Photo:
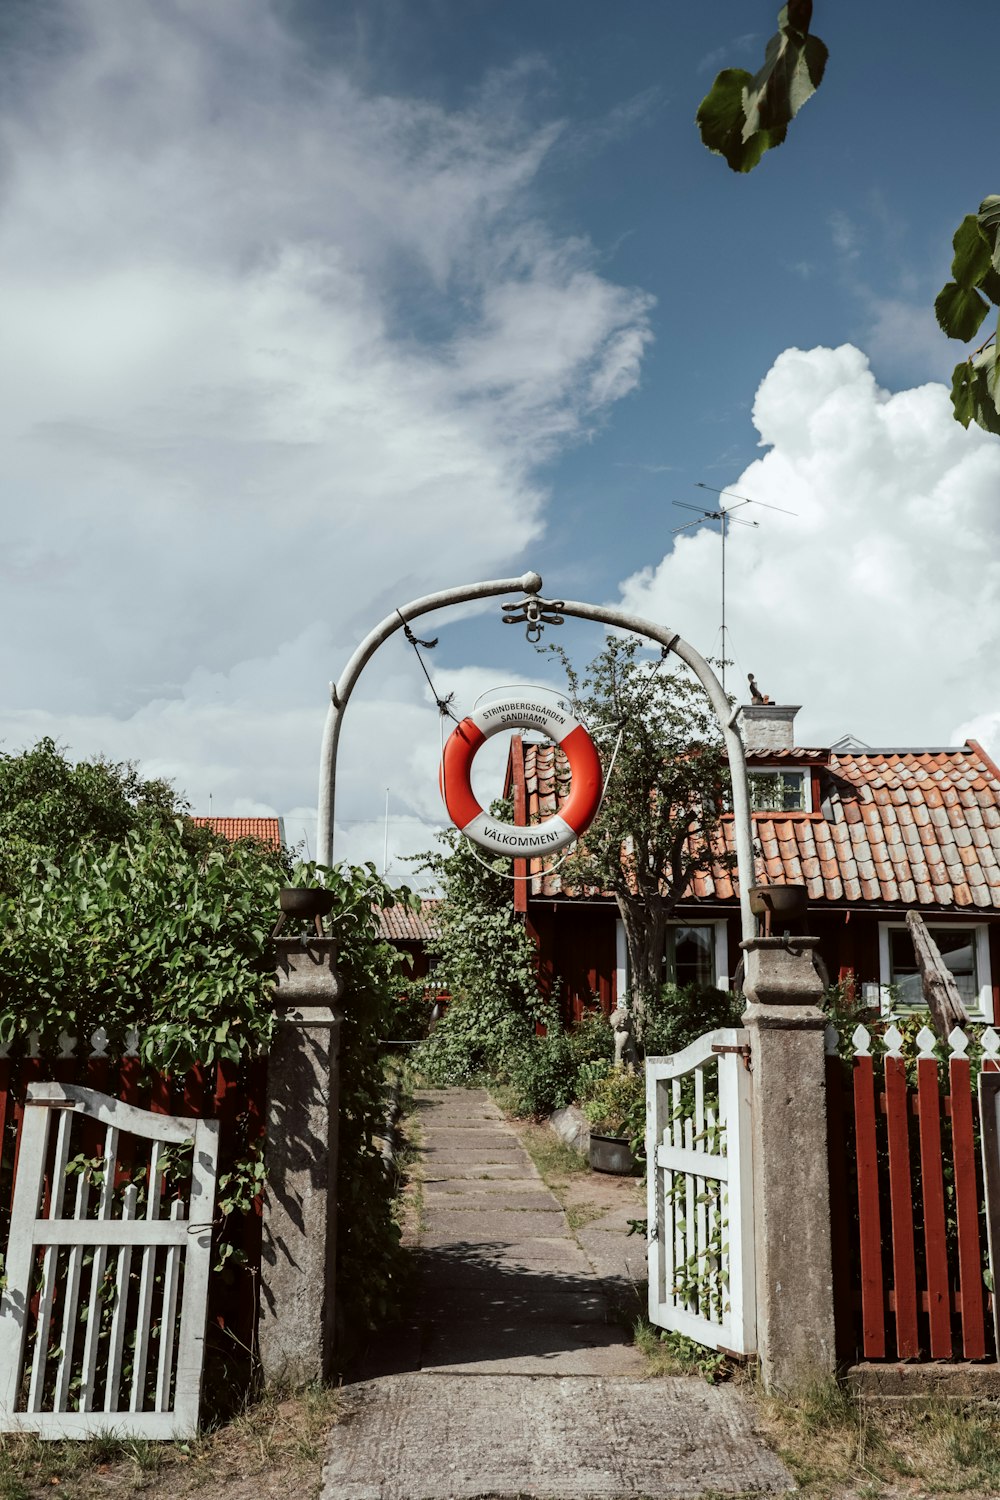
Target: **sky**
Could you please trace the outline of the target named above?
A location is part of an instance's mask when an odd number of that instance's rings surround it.
[[[719,488],[753,500],[726,539],[728,686],[741,697],[747,671],[774,701],[798,703],[797,741],[822,746],[849,731],[871,745],[945,745],[973,735],[1000,758],[1000,439],[954,423],[946,390],[963,349],[936,330],[932,300],[949,273],[952,232],[988,192],[998,192],[993,76],[1000,12],[969,0],[881,8],[817,0],[813,27],[831,49],[826,79],[777,150],[745,177],[702,148],[692,116],[720,66],[758,66],[778,8],[769,0],[668,7],[659,0],[357,0],[6,0],[0,11],[0,664],[0,750],[11,754],[50,734],[76,758],[101,754],[172,779],[197,814],[284,816],[289,835],[315,854],[318,757],[330,686],[365,633],[401,604],[431,591],[538,570],[547,595],[624,606],[673,628],[706,655],[720,655],[720,533],[712,521],[675,534]],[[412,650],[398,634],[374,657],[345,716],[338,775],[336,857],[371,860],[402,881],[445,819],[436,785],[442,725]],[[465,712],[488,687],[528,681],[561,686],[560,674],[489,606],[425,618],[434,685]],[[584,663],[601,644],[595,628],[569,623],[547,634]],[[503,747],[476,767],[481,799],[499,791]]]

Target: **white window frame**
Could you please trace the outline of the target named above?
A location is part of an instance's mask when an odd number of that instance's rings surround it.
[[[969,923],[935,923],[924,918],[928,927],[939,926],[957,932],[965,932],[974,934],[976,968],[979,979],[978,1006],[971,1013],[975,1019],[991,1024],[995,1021],[989,945],[989,927],[985,924]],[[891,963],[890,956],[890,932],[894,930],[906,930],[906,922],[879,922],[879,1005],[883,1015],[890,1012]]]
[[[668,926],[675,927],[701,926],[714,928],[714,964],[716,976],[714,983],[717,988],[724,991],[730,989],[730,977],[728,973],[728,922],[726,918],[702,920],[696,919],[669,922]],[[616,921],[616,948],[615,997],[618,1004],[626,1003],[628,992],[628,958],[624,924],[619,917]]]
[[[749,777],[761,775],[779,776],[789,773],[803,775],[803,808],[786,810],[753,807],[752,788],[751,792],[751,811],[768,816],[777,817],[794,813],[807,813],[812,811],[812,768],[805,766],[765,766],[747,765],[747,772]]]

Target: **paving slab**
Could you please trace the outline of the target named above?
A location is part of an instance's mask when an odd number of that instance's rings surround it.
[[[436,1122],[429,1142],[431,1149],[438,1151],[445,1149],[468,1149],[477,1150],[497,1148],[520,1154],[524,1151],[515,1135],[508,1129],[499,1129],[494,1125],[485,1123],[478,1128],[470,1129],[464,1126],[443,1129]]]
[[[484,1164],[521,1164],[524,1152],[516,1145],[505,1140],[498,1144],[487,1142],[477,1146],[454,1146],[447,1144],[437,1144],[421,1147],[419,1158],[427,1161],[432,1173],[439,1163],[465,1165],[480,1162]]]
[[[645,1281],[647,1277],[647,1264],[646,1245],[642,1235],[628,1236],[621,1232],[609,1232],[601,1228],[586,1226],[576,1231],[576,1238],[584,1249],[597,1275],[607,1279],[635,1281]]]
[[[457,1214],[494,1213],[500,1205],[506,1214],[525,1211],[548,1214],[562,1214],[562,1208],[556,1200],[544,1192],[525,1191],[520,1184],[513,1184],[516,1189],[500,1200],[494,1195],[470,1191],[460,1194],[435,1191],[424,1191],[424,1205],[429,1222],[435,1213],[453,1215]],[[475,1188],[480,1184],[464,1180],[469,1188]]]
[[[428,1323],[445,1320],[459,1324],[466,1323],[489,1327],[507,1318],[529,1322],[536,1319],[550,1323],[578,1324],[584,1322],[612,1325],[620,1339],[621,1332],[611,1314],[605,1293],[577,1280],[543,1290],[513,1285],[498,1288],[494,1283],[488,1286],[435,1288],[431,1285],[422,1290],[419,1311],[421,1318]]]
[[[470,1180],[466,1178],[442,1179],[430,1174],[429,1167],[424,1167],[423,1183],[425,1201],[430,1194],[454,1196],[470,1192],[474,1194],[505,1195],[515,1192],[530,1193],[557,1200],[539,1176],[514,1178]]]
[[[423,1169],[425,1183],[441,1180],[470,1178],[486,1180],[491,1179],[531,1179],[532,1172],[537,1179],[537,1173],[514,1161],[499,1163],[433,1161],[427,1162]]]
[[[333,1430],[323,1481],[322,1500],[472,1500],[476,1497],[543,1497],[547,1500],[686,1500],[711,1492],[722,1495],[782,1493],[795,1487],[784,1465],[756,1438],[747,1407],[731,1388],[683,1379],[639,1380],[589,1377],[535,1378],[511,1375],[425,1374],[396,1376],[344,1389],[345,1420]]]
[[[646,1367],[643,1357],[635,1347],[623,1343],[621,1328],[594,1321],[545,1321],[535,1317],[527,1321],[519,1310],[506,1318],[495,1316],[484,1319],[455,1319],[437,1323],[425,1335],[421,1353],[421,1368],[438,1373],[541,1375],[644,1376]],[[563,1298],[570,1305],[574,1299]]]
[[[493,1206],[483,1210],[462,1211],[428,1206],[421,1238],[424,1244],[438,1244],[449,1241],[475,1243],[505,1241],[525,1242],[538,1237],[562,1237],[567,1229],[559,1204],[555,1204],[555,1214],[530,1208],[513,1210],[505,1205],[501,1210]]]

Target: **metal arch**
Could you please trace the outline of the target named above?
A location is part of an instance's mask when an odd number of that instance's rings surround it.
[[[731,707],[717,676],[706,659],[674,631],[626,611],[574,601],[558,601],[559,613],[612,626],[653,640],[679,657],[694,673],[706,691],[720,724],[728,753],[732,783],[734,824],[743,939],[756,937],[756,923],[750,908],[750,889],[754,882],[754,872],[749,795],[743,744],[736,726],[738,710]],[[360,673],[379,646],[407,622],[435,609],[523,589],[526,595],[538,596],[543,579],[532,571],[517,579],[493,581],[451,589],[416,599],[385,618],[357,648],[336,685],[331,685],[331,701],[324,732],[321,759],[319,794],[318,863],[328,865],[333,862],[336,762],[342,716]]]
[[[318,800],[317,863],[331,866],[333,857],[337,757],[342,717],[359,676],[379,646],[410,621],[439,608],[523,590],[526,595],[536,595],[542,587],[542,579],[537,573],[529,572],[517,578],[488,581],[449,589],[415,599],[389,615],[367,635],[353,654],[336,684],[331,684],[331,704],[327,715],[322,742]]]

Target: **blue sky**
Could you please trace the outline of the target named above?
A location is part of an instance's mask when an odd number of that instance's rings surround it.
[[[756,67],[776,16],[769,3],[611,6],[597,0],[365,0],[365,4],[44,2],[4,8],[0,118],[0,264],[8,294],[0,361],[5,527],[0,642],[5,682],[0,738],[9,751],[49,732],[79,755],[101,752],[173,777],[202,812],[279,812],[310,839],[325,692],[359,637],[391,607],[435,587],[538,568],[549,593],[626,604],[670,623],[706,653],[718,650],[718,534],[673,539],[702,481],[798,512],[733,532],[729,552],[731,654],[774,697],[801,703],[800,738],[820,744],[849,729],[872,743],[943,743],[974,731],[998,753],[1000,440],[955,426],[942,387],[961,351],[936,331],[932,310],[958,221],[999,185],[993,100],[1000,15],[982,4],[816,5],[813,25],[831,48],[827,77],[780,147],[744,178],[702,148],[692,117],[718,66]],[[391,788],[393,874],[441,818],[434,782],[439,725],[400,642],[385,648],[352,708],[343,746],[340,853],[381,860],[385,787]],[[490,682],[554,678],[495,613],[436,624],[435,671],[463,708]],[[584,657],[595,638],[577,626],[561,634]]]

